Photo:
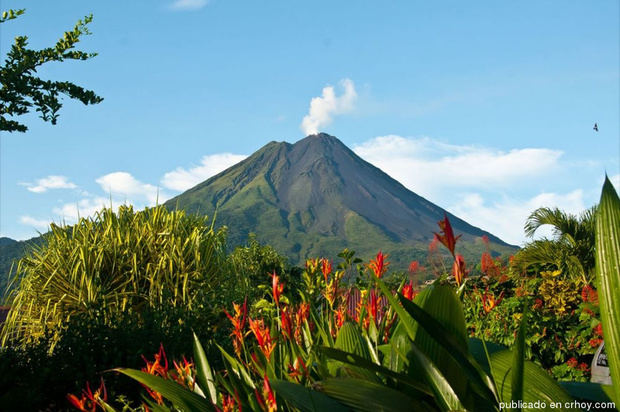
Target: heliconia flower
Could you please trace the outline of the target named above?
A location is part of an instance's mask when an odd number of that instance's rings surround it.
[[[281,326],[281,330],[284,337],[290,339],[293,337],[292,323],[290,310],[288,306],[284,306],[280,312]]]
[[[458,286],[462,284],[464,279],[467,275],[470,272],[466,270],[466,263],[464,258],[461,254],[457,254],[454,261],[452,271],[453,275]]]
[[[494,294],[489,291],[487,286],[484,293],[480,295],[482,300],[483,310],[487,313],[491,312],[503,299],[504,295],[504,291],[502,291],[497,299],[495,298]]]
[[[336,326],[339,330],[341,328],[346,318],[346,307],[342,305],[335,311],[335,316]]]
[[[274,302],[275,302],[277,306],[279,306],[279,302],[281,293],[282,293],[284,288],[284,284],[279,282],[279,277],[277,276],[275,270],[272,274],[272,289]]]
[[[255,389],[255,395],[258,402],[262,409],[267,412],[273,412],[277,411],[277,406],[275,396],[272,390],[268,379],[265,374],[263,382],[262,394],[258,393],[258,389]]]
[[[241,403],[237,392],[235,388],[235,396],[227,395],[222,394],[221,402],[223,407],[221,409],[215,406],[217,412],[242,412]]]
[[[332,271],[332,265],[329,259],[324,258],[322,259],[321,260],[321,270],[323,274],[326,284],[328,280],[328,276]]]
[[[371,260],[368,266],[378,278],[381,278],[386,271],[388,266],[389,266],[389,262],[385,261],[388,255],[384,255],[380,250],[375,259]]]
[[[224,312],[233,325],[233,330],[230,335],[233,339],[233,346],[236,354],[239,356],[241,355],[241,348],[242,348],[245,335],[244,331],[247,315],[247,297],[242,306],[241,306],[233,302],[233,306],[235,314],[234,316],[230,315],[225,309]]]
[[[339,281],[338,277],[334,277],[331,281],[327,282],[326,286],[323,292],[323,295],[332,308],[338,296]]]
[[[482,273],[491,276],[488,272],[493,270],[494,268],[495,270],[495,264],[489,252],[483,252],[482,256],[481,257],[481,263],[480,261],[481,269]]]
[[[370,292],[369,299],[367,305],[367,310],[369,314],[372,318],[375,324],[376,325],[378,321],[378,297],[374,289],[373,288]]]
[[[420,266],[418,261],[416,260],[417,261],[412,261],[409,265],[408,269],[409,273],[413,274],[420,270]]]
[[[142,371],[153,375],[157,375],[167,379],[168,375],[168,363],[166,355],[164,349],[163,344],[160,344],[159,352],[154,355],[155,360],[153,362],[149,362],[142,354],[142,357],[146,364]]]
[[[75,407],[81,411],[92,412],[96,411],[97,405],[101,402],[107,402],[107,391],[102,377],[101,379],[101,383],[98,389],[93,393],[90,387],[89,381],[86,384],[86,389],[82,390],[81,396],[78,400],[78,397],[72,394],[68,394],[67,397],[68,401]]]
[[[183,358],[183,363],[172,361],[176,372],[176,376],[174,376],[174,380],[181,385],[186,386],[193,391],[195,382],[193,367],[194,367],[193,362],[188,361],[184,356]]]
[[[294,330],[295,341],[299,344],[301,344],[303,327],[309,315],[309,305],[306,301],[299,304],[299,305],[297,310],[295,314],[295,332]]]
[[[455,250],[456,241],[462,236],[460,235],[455,237],[452,227],[446,214],[444,212],[444,219],[438,222],[440,228],[441,234],[435,233],[435,237],[449,250],[453,257],[455,255],[454,248]]]
[[[437,236],[435,235],[432,240],[429,244],[429,253],[433,253],[437,251],[438,249],[439,240]]]
[[[309,273],[313,274],[317,269],[319,265],[319,259],[315,258],[313,259],[307,259],[305,265],[306,271]]]
[[[262,319],[258,320],[254,320],[250,318],[249,321],[249,325],[250,329],[253,333],[256,338],[260,348],[263,353],[268,360],[276,345],[272,340],[269,327],[266,327]]]
[[[402,289],[402,293],[404,297],[411,301],[412,301],[417,294],[417,292],[414,292],[414,287],[413,282],[411,279],[410,282],[404,285]]]
[[[301,377],[308,377],[308,370],[301,356],[298,356],[295,360],[293,364],[289,364],[288,369],[288,374],[290,377],[296,379],[298,383]]]

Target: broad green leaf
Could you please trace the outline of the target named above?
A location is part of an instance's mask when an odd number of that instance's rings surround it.
[[[517,406],[511,410],[521,411],[518,401],[523,399],[524,371],[524,367],[525,357],[524,353],[525,347],[525,336],[527,328],[527,304],[524,304],[524,310],[520,327],[518,331],[513,350],[511,385],[511,400],[517,401]]]
[[[396,412],[407,411],[431,411],[436,410],[432,406],[421,400],[410,397],[394,389],[389,388],[380,384],[364,380],[349,378],[333,378],[315,383],[315,387],[329,396],[352,408],[357,411],[366,411],[370,412],[385,411],[385,412],[392,411]]]
[[[364,368],[370,371],[379,373],[391,378],[400,383],[408,386],[415,392],[415,396],[432,395],[432,392],[426,384],[417,380],[410,376],[401,373],[395,372],[383,366],[374,363],[356,355],[332,348],[326,347],[318,347],[319,351],[323,353],[327,357],[362,368]]]
[[[612,184],[606,175],[597,212],[595,232],[596,266],[595,270],[599,295],[600,309],[604,335],[606,352],[609,364],[611,377],[616,399],[620,399],[620,299],[619,295],[620,287],[620,200]]]
[[[309,412],[317,412],[328,411],[341,412],[349,411],[349,408],[323,393],[301,385],[296,383],[279,380],[273,380],[271,385],[279,398],[283,398],[286,402],[302,411]]]
[[[489,360],[485,351],[484,346],[486,345],[487,350],[490,356],[491,355],[496,352],[502,351],[507,349],[507,347],[491,342],[484,342],[478,338],[469,338],[468,343],[469,351],[473,357],[477,362],[483,369],[487,374],[491,374],[491,372],[489,364]]]
[[[544,370],[539,366],[529,361],[524,361],[524,368],[523,403],[528,404],[538,401],[545,403],[546,408],[539,409],[526,407],[523,408],[524,411],[553,410],[581,410],[577,408],[573,409],[564,407],[575,400]],[[492,368],[495,380],[500,397],[504,402],[509,403],[511,398],[512,364],[514,354],[509,349],[491,354],[491,360]],[[551,407],[551,402],[560,402],[562,406],[560,409]]]
[[[356,355],[368,361],[372,361],[367,344],[357,324],[350,322],[345,322],[340,329],[335,341],[334,348],[338,349],[344,352]],[[334,360],[328,362],[329,373],[333,376],[339,376],[347,373],[353,377],[366,378],[372,380],[376,380],[376,376],[367,369],[359,368],[352,368],[348,367],[342,368],[342,363]]]
[[[436,366],[418,348],[414,345],[412,348],[412,353],[414,361],[413,363],[417,368],[417,373],[420,373],[424,375],[425,379],[429,384],[434,394],[435,400],[442,408],[444,410],[452,411],[453,410],[463,410],[465,409],[451,385],[444,377]]]
[[[398,315],[410,338],[415,339],[417,329],[416,322],[440,345],[446,350],[446,354],[452,358],[458,363],[460,370],[469,380],[472,389],[481,395],[478,407],[482,408],[481,402],[488,408],[496,409],[498,400],[494,388],[494,384],[491,378],[484,373],[468,351],[467,347],[463,348],[462,341],[429,314],[417,305],[399,294],[396,299],[382,281],[375,277],[377,283],[395,311]]]
[[[589,382],[559,382],[560,385],[572,396],[577,399],[598,402],[613,402],[614,391],[612,386]],[[620,403],[616,403],[618,406]]]
[[[173,381],[168,380],[140,371],[131,369],[118,368],[114,370],[130,377],[145,385],[151,389],[157,392],[170,401],[177,407],[187,411],[208,411],[215,410],[212,404],[206,399],[201,397],[189,389],[184,387]]]
[[[193,346],[194,358],[196,366],[196,378],[199,386],[203,391],[204,394],[208,389],[209,396],[213,404],[217,404],[217,391],[215,385],[215,380],[204,350],[195,333],[193,333]]]

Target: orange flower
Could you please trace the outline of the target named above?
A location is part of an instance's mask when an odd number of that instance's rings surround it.
[[[168,377],[168,363],[166,355],[164,349],[163,344],[160,344],[160,348],[158,353],[154,355],[155,359],[153,362],[149,362],[143,355],[142,357],[146,364],[146,366],[141,370],[144,372],[167,379]],[[149,394],[159,405],[163,405],[163,399],[162,395],[158,392],[151,389],[147,386],[143,385]]]
[[[345,320],[346,316],[346,310],[345,306],[342,305],[336,310],[335,315],[336,326],[339,330],[341,328]]]
[[[188,361],[184,356],[183,358],[183,364],[175,362],[177,361],[172,361],[175,368],[176,374],[174,377],[174,380],[181,385],[186,386],[193,391],[195,381],[194,377],[193,368],[193,363]]]
[[[272,274],[272,289],[274,302],[275,302],[277,306],[279,306],[279,302],[281,293],[282,293],[284,288],[284,284],[279,282],[279,277],[277,276],[275,270]]]
[[[258,320],[254,320],[250,318],[249,321],[249,325],[250,329],[253,333],[256,338],[260,348],[268,360],[276,345],[276,343],[272,341],[269,328],[265,326],[262,319]]]
[[[504,291],[502,291],[497,299],[495,298],[494,294],[489,292],[487,286],[484,293],[480,295],[482,300],[483,308],[486,314],[494,309],[503,299],[504,295]]]
[[[321,270],[323,274],[326,284],[328,280],[328,276],[332,271],[332,266],[331,262],[327,259],[323,258],[322,260],[321,258]]]
[[[241,348],[242,348],[245,335],[244,331],[245,327],[247,312],[247,297],[242,306],[233,303],[235,315],[231,316],[225,309],[224,312],[233,325],[233,332],[229,335],[233,337],[233,344],[235,352],[237,356],[241,356]]]
[[[367,265],[373,272],[378,278],[381,278],[386,271],[388,266],[389,266],[389,262],[385,261],[388,255],[384,255],[380,250],[375,259],[371,260],[369,264]]]
[[[293,364],[289,364],[288,369],[288,373],[290,377],[296,379],[298,383],[301,377],[308,377],[308,370],[302,358],[299,355],[295,360]]]
[[[295,341],[299,344],[301,344],[302,334],[303,327],[309,315],[309,304],[305,302],[299,303],[299,305],[297,310],[295,314],[295,332],[294,330]]]
[[[367,305],[367,309],[368,313],[372,318],[375,324],[376,325],[378,321],[378,297],[374,289],[373,288],[370,292],[369,299]]]
[[[93,393],[90,387],[89,381],[86,384],[86,389],[82,389],[81,397],[78,399],[76,395],[70,394],[67,395],[67,399],[73,406],[81,411],[90,412],[95,412],[100,401],[105,402],[107,401],[107,391],[102,377],[101,379],[101,383],[98,389]]]
[[[215,406],[216,412],[241,412],[241,403],[239,399],[238,395],[235,388],[235,396],[227,395],[222,395],[222,407],[221,409]]]
[[[438,222],[440,228],[441,234],[434,233],[436,238],[449,250],[453,257],[455,256],[454,248],[455,250],[456,241],[462,236],[460,235],[455,237],[453,230],[446,213],[444,213],[444,219]]]
[[[269,412],[273,412],[277,411],[277,406],[275,396],[272,390],[268,379],[265,374],[263,382],[262,394],[259,393],[257,388],[255,391],[256,398],[259,404],[263,410]]]
[[[422,269],[421,268],[418,261],[413,261],[409,264],[408,271],[412,274],[417,272]]]
[[[410,281],[410,282],[404,285],[402,289],[402,293],[404,297],[411,301],[414,299],[417,294],[418,293],[414,291],[414,288],[413,281]]]
[[[464,258],[461,254],[457,254],[454,261],[452,271],[456,282],[459,287],[463,282],[463,280],[466,276],[470,272],[466,270],[466,263]]]

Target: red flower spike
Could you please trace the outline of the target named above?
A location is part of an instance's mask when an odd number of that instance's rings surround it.
[[[272,340],[269,327],[265,327],[263,320],[252,320],[250,317],[249,322],[250,329],[256,338],[260,348],[263,353],[268,360],[276,345]]]
[[[409,273],[413,274],[419,271],[420,269],[419,262],[417,261],[412,261],[409,265],[408,269]]]
[[[410,281],[410,282],[404,285],[402,289],[402,293],[404,297],[411,301],[412,301],[417,294],[418,293],[414,292],[414,288],[413,281]]]
[[[321,258],[321,270],[323,274],[326,284],[328,280],[328,276],[332,271],[332,266],[331,262],[327,259],[323,258],[322,260]]]
[[[444,212],[444,219],[438,222],[441,232],[440,234],[435,233],[435,237],[449,250],[453,257],[455,256],[454,248],[455,250],[456,241],[463,235],[455,236],[452,227],[446,214]]]
[[[235,315],[231,316],[225,309],[224,312],[233,325],[233,330],[230,336],[233,337],[233,346],[238,357],[242,356],[241,355],[241,348],[242,348],[245,335],[244,331],[247,315],[247,297],[242,306],[240,306],[233,302],[233,306]]]
[[[277,406],[275,396],[272,390],[268,379],[265,374],[263,382],[262,394],[258,392],[258,387],[255,391],[255,395],[257,400],[259,404],[263,410],[269,412],[273,412],[277,411]]]
[[[494,308],[498,306],[503,299],[504,295],[504,291],[502,291],[497,299],[495,298],[494,294],[489,292],[487,286],[484,293],[480,295],[482,300],[483,310],[487,313],[491,312]]]
[[[290,309],[286,306],[284,306],[281,311],[281,330],[284,337],[290,339],[293,337],[292,324]]]
[[[279,302],[281,293],[282,293],[284,288],[284,284],[279,282],[279,277],[277,276],[275,270],[272,274],[272,287],[273,297],[274,301],[279,308]]]
[[[388,255],[384,255],[380,250],[375,259],[371,260],[368,266],[378,278],[381,278],[386,271],[387,273],[387,267],[389,266],[389,262],[385,261]]]
[[[457,254],[454,261],[452,271],[453,275],[458,286],[461,286],[465,277],[470,272],[466,270],[466,263],[464,258],[461,254]]]

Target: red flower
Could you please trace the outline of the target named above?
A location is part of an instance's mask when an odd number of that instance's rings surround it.
[[[381,278],[386,271],[388,266],[389,266],[389,262],[385,261],[388,255],[384,255],[380,250],[375,259],[371,260],[368,266],[373,272],[377,278]]]
[[[489,245],[489,239],[487,235],[483,235],[481,238],[484,244],[488,247]]]
[[[247,312],[247,297],[244,301],[243,307],[233,303],[235,315],[231,316],[225,309],[224,312],[233,325],[233,330],[230,336],[234,337],[233,338],[233,345],[237,356],[240,356],[245,334],[244,332],[246,320]]]
[[[101,379],[101,383],[98,389],[93,393],[90,387],[89,381],[86,384],[86,389],[82,389],[81,397],[78,399],[76,395],[70,394],[67,395],[67,399],[73,406],[81,411],[90,412],[95,412],[100,401],[105,402],[107,401],[107,391],[102,377]]]
[[[585,372],[589,371],[590,368],[588,366],[585,362],[581,362],[577,367],[580,371]]]
[[[502,291],[497,299],[495,298],[494,294],[489,292],[487,286],[484,293],[480,295],[482,300],[483,310],[487,313],[491,312],[494,308],[498,306],[503,299],[504,295],[504,291]]]
[[[462,236],[460,235],[455,237],[454,233],[446,213],[444,213],[444,219],[438,222],[440,228],[441,234],[435,233],[435,237],[447,248],[454,257],[456,252],[454,252],[456,241]]]
[[[291,315],[288,307],[286,306],[282,308],[281,313],[281,327],[282,333],[284,337],[290,339],[293,337],[292,326]]]
[[[237,392],[235,388],[235,396],[227,395],[222,395],[222,409],[219,409],[216,405],[215,407],[216,411],[221,412],[241,412],[241,403]]]
[[[321,270],[323,274],[326,284],[328,279],[328,275],[332,272],[332,267],[331,262],[327,259],[323,258],[322,260],[321,258]]]
[[[589,345],[594,348],[598,347],[603,341],[603,339],[599,338],[594,338],[589,341]]]
[[[587,285],[582,288],[582,290],[581,295],[584,302],[588,302],[592,303],[596,305],[599,303],[598,298],[598,294],[596,290],[591,286]]]
[[[265,374],[263,382],[262,394],[259,393],[257,388],[255,391],[256,398],[259,404],[263,410],[269,412],[273,412],[277,411],[277,406],[275,396],[272,390],[268,379]]]
[[[270,329],[264,325],[263,319],[258,320],[254,320],[250,318],[249,321],[249,325],[250,329],[253,333],[256,338],[260,348],[263,353],[268,360],[276,345],[272,340],[270,333]]]
[[[452,271],[453,275],[458,286],[462,284],[463,280],[467,275],[470,272],[466,270],[466,263],[464,258],[461,254],[457,254],[454,261]]]
[[[339,330],[341,328],[346,318],[346,310],[345,306],[342,305],[336,310],[335,315],[336,326]]]
[[[378,319],[378,297],[374,289],[373,288],[370,292],[369,299],[367,306],[368,313],[372,316],[376,326]]]
[[[301,377],[308,376],[308,370],[301,356],[298,356],[295,360],[293,364],[289,364],[288,369],[288,373],[291,378],[295,378],[299,383]]]
[[[183,363],[172,361],[175,368],[176,374],[174,377],[174,380],[181,385],[186,386],[192,390],[194,389],[195,379],[194,380],[193,362],[189,362],[184,356],[183,359]]]
[[[576,367],[578,363],[576,359],[577,358],[571,357],[566,363],[569,367],[576,368]]]
[[[279,302],[281,293],[282,293],[284,288],[284,284],[279,282],[279,277],[277,276],[275,270],[272,274],[272,289],[274,302],[275,302],[277,306],[279,306]]]
[[[534,309],[539,309],[543,307],[543,303],[542,299],[538,298],[535,299],[535,304],[533,306]]]
[[[419,270],[420,270],[419,262],[417,261],[412,261],[410,264],[408,269],[411,274],[415,273]]]
[[[402,289],[402,293],[404,297],[411,301],[415,296],[417,294],[414,290],[413,281],[410,281],[410,282],[404,285]]]
[[[141,370],[144,372],[167,379],[168,377],[168,363],[166,355],[164,349],[163,344],[160,344],[160,348],[157,354],[154,355],[155,360],[153,362],[149,362],[143,355],[142,357],[146,364],[146,366]],[[159,405],[163,405],[163,399],[162,395],[158,392],[151,389],[147,386],[143,385],[146,389],[149,394]]]
[[[600,336],[603,337],[602,323],[599,323],[598,325],[593,328],[593,331],[596,336]]]

